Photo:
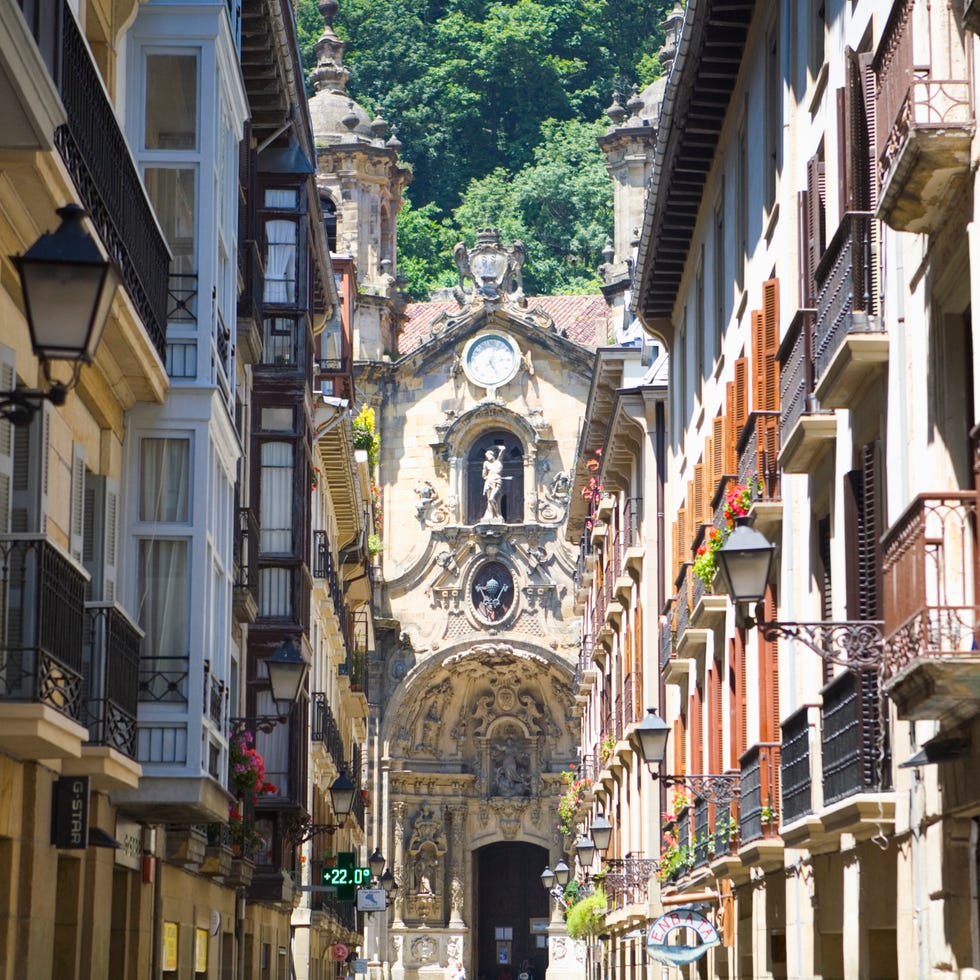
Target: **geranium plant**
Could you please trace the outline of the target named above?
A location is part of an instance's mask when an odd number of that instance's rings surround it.
[[[229,807],[229,819],[228,823],[233,854],[237,857],[250,858],[268,847],[268,841],[243,814],[236,805]]]
[[[255,801],[262,795],[272,795],[278,792],[276,786],[266,780],[264,759],[255,747],[252,732],[245,731],[232,737],[230,741],[230,783],[238,797]]]
[[[708,530],[702,543],[697,550],[693,568],[695,574],[705,585],[710,587],[717,570],[716,554],[724,542],[725,538],[723,534],[719,529],[713,527]]]
[[[578,778],[574,765],[562,772],[562,778],[566,787],[559,799],[558,808],[559,823],[558,828],[563,835],[569,838],[573,836],[575,818],[587,792],[588,786],[587,780]]]
[[[716,555],[734,529],[736,518],[747,516],[753,502],[762,491],[762,480],[754,474],[750,474],[747,484],[733,483],[726,492],[723,513],[726,527],[722,529],[712,527],[708,529],[703,540],[696,553],[693,568],[694,574],[710,589],[717,570]]]

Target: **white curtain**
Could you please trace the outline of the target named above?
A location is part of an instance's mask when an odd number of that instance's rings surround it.
[[[265,442],[261,448],[260,520],[260,553],[292,553],[292,540],[293,448],[291,443]]]
[[[272,796],[281,797],[289,797],[289,772],[290,766],[289,751],[291,724],[277,724],[270,733],[256,732],[256,748],[263,757],[266,773],[266,780],[276,786],[277,792]],[[279,708],[269,691],[258,691],[256,697],[257,716],[279,716]]]
[[[264,197],[265,207],[270,208],[292,210],[296,210],[298,198],[296,190],[282,189],[266,189]]]
[[[140,541],[140,607],[139,622],[145,633],[142,655],[144,661],[163,661],[173,658],[185,659],[188,655],[188,558],[189,542],[185,540],[158,539]],[[159,663],[148,667],[152,670],[180,672],[182,668],[175,664]],[[186,677],[179,693],[186,698]],[[157,683],[164,685],[162,677]]]
[[[144,438],[141,442],[140,496],[139,500],[140,520],[157,522],[186,523],[189,519],[190,455],[190,441],[186,439]]]
[[[284,220],[272,220],[266,222],[265,228],[267,245],[265,276],[264,299],[267,303],[293,304],[296,300],[296,272],[297,226],[294,221]]]

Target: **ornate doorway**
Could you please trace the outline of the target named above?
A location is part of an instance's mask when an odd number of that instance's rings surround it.
[[[506,841],[481,847],[474,855],[475,893],[477,897],[476,980],[520,980],[520,974],[527,971],[529,980],[544,980],[548,957],[546,928],[550,912],[548,895],[539,880],[539,875],[548,862],[548,851],[543,847],[526,843]]]

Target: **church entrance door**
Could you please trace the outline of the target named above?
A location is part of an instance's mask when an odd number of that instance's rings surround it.
[[[550,899],[538,877],[549,861],[548,851],[540,846],[518,842],[500,842],[480,848],[474,856],[477,909],[477,980],[543,980],[548,963],[547,934],[546,930],[550,914]]]

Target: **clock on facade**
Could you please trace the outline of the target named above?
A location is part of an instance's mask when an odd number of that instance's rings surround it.
[[[465,347],[463,355],[463,368],[469,379],[477,385],[488,388],[496,388],[510,381],[516,375],[520,362],[520,354],[516,344],[510,337],[501,333],[484,333],[471,339]]]

